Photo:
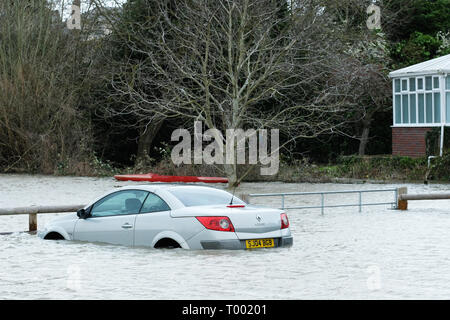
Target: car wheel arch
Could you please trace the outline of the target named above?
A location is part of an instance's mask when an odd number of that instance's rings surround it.
[[[46,240],[71,240],[71,238],[67,232],[62,228],[58,227],[54,227],[54,228],[49,229],[42,238]]]
[[[164,231],[155,236],[155,237],[152,242],[152,247],[155,248],[160,240],[169,239],[177,243],[181,248],[185,249],[189,249],[189,247],[186,242],[180,235],[175,232],[171,231]]]

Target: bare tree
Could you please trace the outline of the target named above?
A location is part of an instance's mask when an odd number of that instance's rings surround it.
[[[303,137],[314,137],[342,123],[343,102],[339,98],[340,93],[327,86],[328,77],[332,70],[328,59],[338,50],[330,39],[333,35],[332,22],[317,2],[307,0],[288,2],[273,0],[215,0],[188,1],[147,1],[158,10],[156,17],[147,21],[145,27],[133,30],[132,41],[127,42],[128,48],[145,57],[133,71],[111,81],[118,96],[128,96],[132,102],[121,109],[114,109],[115,113],[132,114],[141,119],[152,120],[155,116],[170,117],[180,117],[203,121],[208,128],[218,128],[224,133],[226,129],[251,128],[278,128],[288,141]],[[224,164],[224,170],[232,186],[237,185],[247,173],[238,174],[237,164]],[[218,141],[224,138],[220,134],[213,137]]]
[[[382,1],[360,0],[325,0],[323,2],[327,11],[337,23],[335,28],[341,31],[339,36],[334,39],[340,42],[342,50],[336,54],[333,65],[335,69],[332,79],[340,93],[344,96],[348,104],[348,119],[353,119],[350,123],[356,123],[358,132],[354,132],[351,125],[341,129],[341,133],[359,140],[359,154],[364,155],[370,138],[369,133],[374,116],[378,113],[391,110],[391,86],[388,76],[390,63],[388,38],[387,34],[397,25],[411,18],[413,0],[388,0]],[[380,6],[381,12],[381,23],[382,29],[372,31],[366,28],[366,20],[368,19],[367,8],[371,3]]]
[[[337,54],[335,64],[336,69],[333,76],[333,80],[338,90],[345,98],[348,110],[347,116],[350,121],[348,126],[340,128],[341,133],[359,140],[359,155],[364,155],[369,141],[369,134],[373,119],[377,113],[389,111],[392,107],[391,100],[391,86],[388,74],[389,57],[387,53],[386,44],[383,34],[366,34],[366,38],[350,45],[341,53]],[[356,124],[357,132],[354,131],[352,123]]]
[[[159,17],[158,1],[136,0],[129,1],[119,0],[93,0],[95,14],[91,15],[92,20],[97,20],[104,30],[108,30],[107,34],[103,36],[101,62],[109,62],[103,65],[103,71],[99,76],[99,85],[96,91],[98,103],[93,106],[94,119],[103,123],[109,123],[116,133],[132,129],[137,135],[128,138],[137,142],[136,165],[145,165],[149,157],[151,146],[167,115],[157,112],[145,101],[133,94],[129,94],[129,86],[140,93],[155,95],[154,88],[148,86],[140,79],[153,76],[146,71],[142,67],[148,57],[134,48],[143,46],[140,42],[143,32],[148,37],[147,41],[151,41],[154,32],[147,32],[155,26],[153,21]],[[145,117],[134,111],[139,110],[146,110]]]
[[[53,173],[58,170],[80,174],[86,173],[92,144],[89,121],[85,118],[85,111],[82,105],[80,92],[87,92],[91,71],[90,62],[93,45],[85,41],[87,36],[84,30],[68,30],[59,11],[60,3],[44,0],[0,1],[0,166],[7,172],[13,170],[21,170],[29,172]]]

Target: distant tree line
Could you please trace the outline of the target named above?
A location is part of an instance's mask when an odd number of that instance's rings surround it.
[[[81,30],[68,30],[61,0],[17,0],[0,2],[0,167],[3,172],[25,172],[91,174],[92,161],[110,161],[117,166],[145,165],[160,160],[163,148],[170,147],[170,134],[176,127],[191,128],[195,120],[201,120],[207,128],[280,129],[283,160],[289,163],[305,157],[317,162],[332,162],[341,154],[390,154],[391,148],[392,100],[388,71],[450,53],[450,0],[185,0],[129,0],[115,6],[104,0],[82,1]],[[368,6],[373,3],[381,7],[381,30],[369,30],[366,25]],[[237,183],[244,177],[237,166],[223,166],[223,172]]]

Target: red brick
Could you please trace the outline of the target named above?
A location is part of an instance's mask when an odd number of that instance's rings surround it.
[[[397,155],[415,157],[420,157],[426,155],[426,144],[425,139],[426,133],[433,128],[427,127],[392,127],[392,154]]]

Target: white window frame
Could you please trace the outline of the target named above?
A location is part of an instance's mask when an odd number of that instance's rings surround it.
[[[447,77],[450,81],[450,74],[445,74],[444,76],[443,74],[441,81],[442,91],[441,102],[443,106],[444,112],[443,111],[444,117],[444,123],[447,124],[447,93],[450,93],[450,87],[448,88],[446,88],[446,81]],[[450,126],[450,121],[448,123]],[[449,117],[450,119],[450,114]]]
[[[399,77],[393,78],[392,84],[393,100],[393,120],[392,127],[439,127],[446,124],[446,92],[450,92],[450,90],[445,90],[445,77],[450,75],[429,74],[431,75],[422,75],[403,77]],[[435,112],[435,93],[440,92],[440,122],[434,122],[436,117]],[[419,94],[423,94],[424,98],[424,123],[419,123]],[[395,123],[395,100],[396,96],[400,96],[400,117],[401,123]],[[411,95],[415,95],[415,103],[416,119],[415,123],[410,123],[411,119]],[[403,123],[404,110],[403,109],[403,95],[407,95],[408,107],[408,115],[407,119],[408,123]],[[427,93],[431,94],[431,116],[432,122],[427,122],[427,102],[426,95]],[[426,90],[426,77],[431,77],[431,90]],[[414,77],[415,89],[414,91],[410,91],[410,79]],[[395,93],[395,81],[400,80],[400,91]],[[437,77],[440,88],[434,88],[434,82]],[[419,89],[418,82],[419,84],[419,79],[422,79],[422,89]],[[403,81],[406,80],[406,90],[403,90]]]

